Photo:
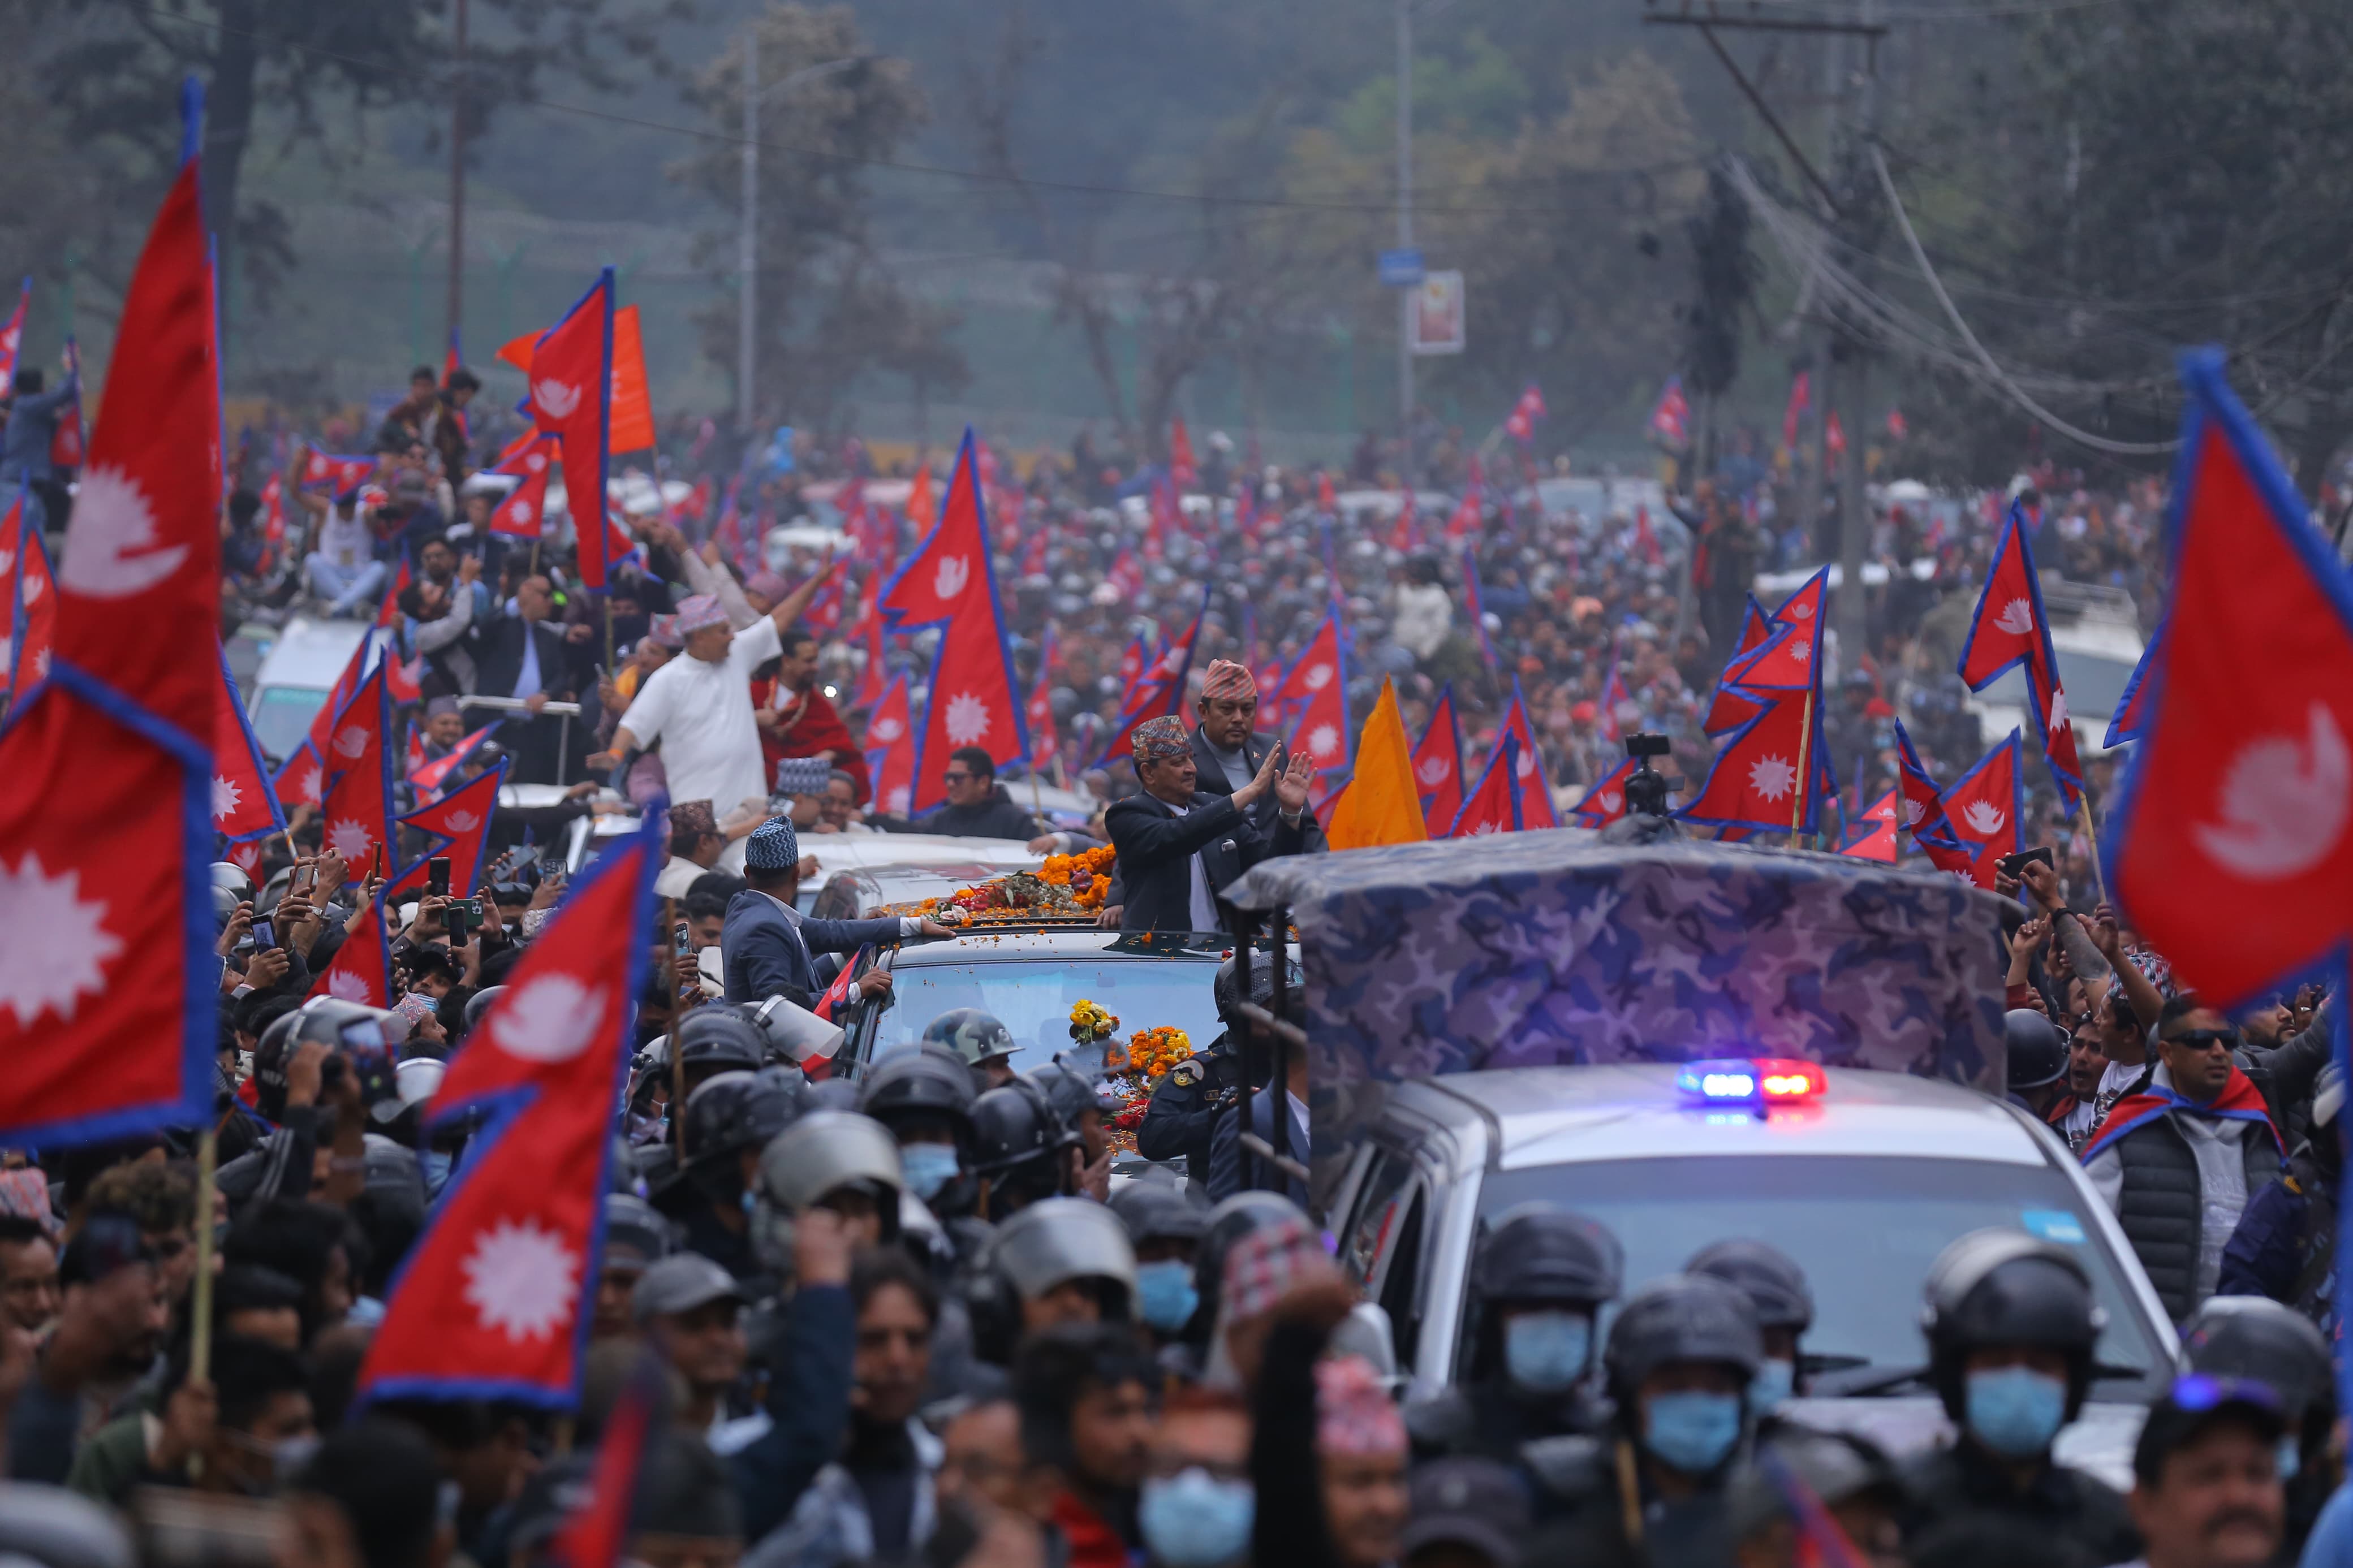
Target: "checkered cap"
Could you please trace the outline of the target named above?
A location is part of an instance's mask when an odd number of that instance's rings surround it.
[[[1185,755],[1189,750],[1189,737],[1180,719],[1174,716],[1161,716],[1139,723],[1132,733],[1134,759],[1138,763],[1172,759]]]
[[[677,633],[682,638],[696,631],[713,626],[724,626],[727,622],[726,613],[718,597],[712,595],[693,595],[678,604],[674,623]]]
[[[1317,1240],[1303,1217],[1287,1215],[1248,1233],[1234,1244],[1226,1259],[1222,1286],[1221,1321],[1230,1325],[1271,1310],[1299,1279],[1313,1259],[1321,1255]]]
[[[1257,694],[1254,678],[1246,667],[1234,661],[1220,658],[1212,660],[1208,668],[1200,694],[1203,700],[1218,700],[1247,697],[1255,698]]]
[[[1366,1457],[1404,1452],[1409,1443],[1406,1429],[1398,1408],[1372,1365],[1361,1357],[1345,1354],[1322,1361],[1315,1367],[1317,1392],[1317,1447],[1321,1454]]]
[[[797,865],[800,859],[796,831],[787,817],[770,817],[751,834],[746,842],[745,865],[750,869],[770,871],[788,869]]]

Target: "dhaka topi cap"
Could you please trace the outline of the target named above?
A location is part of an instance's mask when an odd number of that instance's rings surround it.
[[[676,629],[681,640],[695,632],[710,626],[727,625],[727,614],[715,595],[693,595],[680,602],[675,617]]]
[[[783,600],[791,590],[782,576],[771,571],[763,570],[750,575],[742,585],[747,595],[756,595],[769,601],[771,605]]]
[[[1293,1213],[1280,1216],[1245,1235],[1233,1245],[1224,1266],[1220,1318],[1227,1324],[1237,1323],[1271,1310],[1303,1275],[1322,1251],[1303,1217]]]
[[[660,614],[650,616],[648,636],[657,646],[675,651],[683,648],[684,637],[679,628],[678,617],[675,614]]]
[[[800,858],[795,829],[787,817],[776,816],[766,820],[750,835],[746,842],[745,864],[748,870],[780,871],[797,868]]]
[[[670,807],[669,819],[673,844],[690,844],[718,832],[712,802],[706,799],[676,803]]]
[[[1322,1455],[1368,1457],[1402,1453],[1408,1447],[1407,1432],[1397,1405],[1373,1367],[1363,1357],[1345,1355],[1323,1360],[1315,1365],[1317,1447]]]
[[[437,718],[448,714],[458,714],[461,712],[461,707],[457,699],[450,696],[438,696],[429,700],[426,705],[425,712],[427,719]]]
[[[1207,701],[1257,698],[1257,692],[1254,679],[1248,668],[1240,663],[1218,658],[1208,665],[1200,693],[1201,700]]]
[[[1138,763],[1167,760],[1186,755],[1189,750],[1189,738],[1181,720],[1171,714],[1146,721],[1137,725],[1132,734],[1134,760]]]

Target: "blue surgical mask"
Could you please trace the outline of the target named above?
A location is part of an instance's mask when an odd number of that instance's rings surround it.
[[[1566,1310],[1550,1310],[1515,1313],[1504,1324],[1504,1352],[1506,1374],[1514,1384],[1534,1393],[1556,1394],[1568,1390],[1586,1371],[1593,1329],[1588,1315]]]
[[[2300,1471],[2301,1464],[2300,1447],[2295,1436],[2284,1436],[2278,1442],[2275,1462],[2276,1477],[2283,1485],[2293,1480]]]
[[[956,1150],[952,1144],[917,1142],[902,1145],[900,1151],[902,1170],[907,1187],[927,1203],[958,1173],[959,1161]]]
[[[1760,1363],[1759,1369],[1747,1388],[1746,1396],[1751,1414],[1758,1415],[1767,1415],[1793,1394],[1795,1369],[1794,1362],[1779,1359],[1767,1359]]]
[[[2044,1455],[2063,1423],[2067,1388],[2062,1380],[2021,1365],[1972,1373],[1966,1379],[1966,1426],[1986,1447],[2003,1458],[2021,1461]]]
[[[437,1196],[447,1184],[453,1163],[451,1155],[438,1149],[427,1148],[419,1152],[419,1163],[428,1199]]]
[[[1686,1475],[1700,1476],[1713,1471],[1729,1457],[1742,1432],[1742,1402],[1739,1396],[1698,1390],[1653,1394],[1644,1402],[1645,1418],[1644,1445],[1654,1457]]]
[[[1219,1480],[1197,1466],[1171,1478],[1145,1479],[1141,1489],[1137,1520],[1145,1545],[1158,1568],[1215,1568],[1241,1560],[1250,1549],[1254,1516],[1254,1492],[1249,1482]]]
[[[1192,1319],[1199,1302],[1190,1264],[1176,1260],[1164,1260],[1140,1265],[1137,1269],[1138,1310],[1147,1325],[1164,1333],[1176,1333]]]

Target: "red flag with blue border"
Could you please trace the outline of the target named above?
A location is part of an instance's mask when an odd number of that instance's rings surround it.
[[[1461,808],[1465,785],[1462,742],[1459,719],[1450,682],[1442,688],[1431,711],[1430,721],[1413,753],[1412,764],[1427,831],[1430,837],[1444,837]]]
[[[607,591],[608,560],[607,532],[599,523],[604,515],[610,450],[613,377],[615,272],[607,267],[590,289],[536,341],[528,374],[530,392],[524,405],[540,431],[560,435],[566,491],[577,542],[577,561],[582,584],[594,594]]]

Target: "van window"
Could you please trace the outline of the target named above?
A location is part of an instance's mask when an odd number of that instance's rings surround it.
[[[1417,1181],[1406,1190],[1404,1218],[1398,1227],[1394,1246],[1380,1289],[1379,1303],[1390,1320],[1398,1363],[1401,1369],[1414,1365],[1419,1328],[1419,1289],[1427,1204],[1427,1188]]]
[[[1384,1244],[1402,1210],[1403,1189],[1413,1170],[1410,1158],[1398,1150],[1377,1145],[1370,1168],[1365,1175],[1341,1261],[1351,1280],[1361,1287],[1369,1283]]]

